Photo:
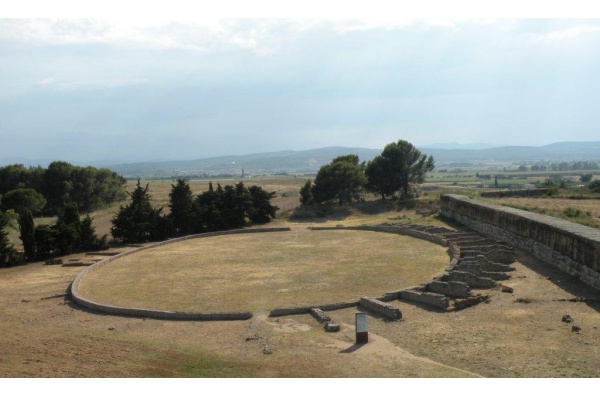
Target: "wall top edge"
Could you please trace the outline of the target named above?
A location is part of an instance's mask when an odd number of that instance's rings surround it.
[[[466,202],[473,205],[487,208],[523,217],[543,224],[558,230],[570,233],[588,239],[595,241],[600,243],[600,230],[590,227],[550,216],[510,207],[495,205],[479,201],[468,196],[455,194],[446,194],[441,196],[444,198]]]

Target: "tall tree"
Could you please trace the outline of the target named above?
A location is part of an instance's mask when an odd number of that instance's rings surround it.
[[[351,202],[354,196],[358,194],[367,181],[362,168],[359,164],[359,159],[357,155],[346,155],[335,158],[331,163],[321,167],[316,177],[314,186],[312,190],[314,201],[318,203],[337,199],[340,206],[345,202]]]
[[[130,203],[125,206],[120,206],[119,211],[112,220],[111,234],[116,239],[128,243],[145,242],[155,238],[157,233],[156,222],[157,217],[160,216],[160,209],[155,211],[150,202],[150,197],[148,191],[149,184],[142,188],[139,178],[136,187],[133,192],[129,194],[131,199]]]
[[[433,157],[423,154],[410,143],[404,140],[400,140],[397,142],[389,144],[384,148],[382,153],[367,165],[367,173],[369,176],[369,186],[370,190],[383,195],[391,195],[400,189],[402,198],[407,198],[409,195],[410,185],[424,182],[425,176],[428,171],[432,171],[435,167]]]
[[[302,206],[305,206],[313,204],[314,202],[312,191],[312,181],[307,179],[305,183],[300,190],[300,202]]]
[[[251,200],[251,207],[248,213],[249,220],[254,224],[261,224],[268,223],[272,219],[276,218],[276,212],[279,208],[277,206],[273,206],[270,201],[277,194],[274,192],[270,192],[266,191],[259,186],[250,186],[248,190]]]
[[[80,215],[76,203],[70,203],[65,205],[64,209],[60,213],[56,223],[53,227],[56,232],[56,252],[60,255],[66,255],[78,250],[81,248],[81,224]]]
[[[22,242],[23,246],[25,259],[30,260],[34,260],[36,255],[35,238],[35,229],[33,216],[30,210],[24,208],[19,214],[19,220],[18,218],[20,233],[20,238]]]
[[[373,193],[381,195],[383,201],[386,196],[392,196],[398,189],[393,177],[389,177],[390,170],[389,167],[389,162],[384,160],[381,156],[377,156],[367,164],[365,174],[368,179],[366,189]]]
[[[176,184],[172,185],[171,191],[169,195],[170,200],[169,201],[170,212],[169,217],[172,219],[173,225],[178,233],[182,235],[194,233],[196,222],[192,192],[188,183],[182,179],[178,179]]]
[[[234,186],[227,185],[223,188],[223,192],[220,203],[220,209],[226,228],[236,228],[244,226],[246,223],[246,216],[252,206],[251,198],[247,190],[242,182],[240,182]]]
[[[24,210],[30,211],[33,213],[38,213],[43,209],[46,204],[46,200],[43,195],[31,188],[20,188],[9,191],[2,197],[2,209],[7,210],[12,209],[19,213]]]
[[[212,188],[212,182],[209,185],[209,190],[197,196],[194,203],[195,203],[194,207],[196,214],[196,231],[200,232],[204,229],[208,231],[215,231],[225,229],[225,226],[220,207],[221,194]]]

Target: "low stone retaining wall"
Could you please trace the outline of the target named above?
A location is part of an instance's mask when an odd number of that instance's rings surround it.
[[[471,296],[470,290],[469,286],[462,282],[456,281],[450,281],[446,282],[440,281],[431,281],[427,286],[427,290],[433,293],[441,294],[454,297],[461,298],[465,298]]]
[[[448,309],[450,304],[449,298],[443,295],[429,292],[422,292],[414,290],[403,290],[400,295],[402,299],[425,304],[440,308],[444,310]]]
[[[378,314],[393,320],[398,320],[402,318],[402,314],[400,310],[390,305],[379,300],[372,298],[364,297],[360,299],[359,306],[365,309],[370,310]]]
[[[182,312],[147,309],[129,308],[121,306],[114,306],[96,302],[82,296],[79,291],[79,286],[83,278],[87,274],[100,268],[113,261],[122,257],[136,253],[140,251],[186,240],[194,239],[238,234],[255,233],[290,231],[290,228],[256,228],[254,229],[241,229],[226,231],[205,233],[187,236],[153,244],[122,253],[101,261],[91,266],[80,272],[71,285],[70,290],[72,299],[77,303],[88,308],[110,314],[137,317],[177,320],[194,320],[203,321],[226,320],[245,320],[253,317],[252,313],[248,312],[210,313],[188,312]]]
[[[370,231],[384,233],[390,233],[409,236],[427,241],[446,247],[448,244],[445,238],[436,234],[432,234],[413,229],[406,227],[383,225],[367,226],[368,225],[360,226],[336,227],[312,227],[308,229],[317,231],[330,230],[351,230]]]
[[[482,288],[486,289],[493,288],[498,284],[492,278],[479,277],[471,273],[455,270],[441,277],[443,281],[457,281],[462,282],[473,288]]]
[[[308,314],[314,309],[319,309],[323,311],[331,311],[343,309],[353,307],[357,307],[360,301],[356,300],[356,301],[341,302],[322,305],[310,306],[299,307],[285,308],[276,308],[270,311],[269,317],[274,317],[290,315]]]
[[[399,225],[382,224],[373,226],[331,227],[315,227],[310,229],[321,231],[328,230],[360,230],[398,234],[417,238],[448,247],[448,252],[451,258],[450,263],[443,275],[437,277],[428,283],[411,289],[389,292],[376,300],[384,302],[401,299],[429,305],[448,311],[453,311],[480,303],[481,298],[473,296],[470,291],[471,286],[479,288],[494,288],[499,284],[494,280],[505,280],[511,277],[504,272],[515,270],[504,263],[511,263],[515,261],[513,249],[500,243],[493,239],[484,237],[472,231],[459,231],[435,226]],[[463,274],[453,275],[454,271],[459,271]]]
[[[483,234],[505,242],[512,246],[524,249],[538,258],[560,269],[569,274],[579,277],[582,281],[595,288],[600,290],[600,230],[540,214],[512,208],[492,205],[476,201],[461,195],[443,195],[441,199],[441,211],[442,215],[457,221]]]

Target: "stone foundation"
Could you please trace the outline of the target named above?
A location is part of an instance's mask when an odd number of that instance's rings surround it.
[[[541,260],[557,267],[567,273],[577,277],[589,285],[600,290],[600,230],[536,213],[505,207],[491,205],[476,201],[461,195],[444,195],[441,199],[441,211],[442,215],[457,221],[485,235],[505,242],[514,247],[522,248]]]
[[[373,298],[364,297],[360,299],[359,306],[363,308],[374,312],[385,317],[389,318],[393,320],[398,320],[402,318],[402,314],[400,310],[388,304]]]

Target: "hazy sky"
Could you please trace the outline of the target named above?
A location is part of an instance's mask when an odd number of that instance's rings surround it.
[[[0,157],[57,158],[74,161],[93,160],[187,159],[224,155],[337,146],[379,148],[401,138],[419,145],[441,142],[488,143],[505,145],[542,145],[559,141],[600,141],[600,20],[556,19],[409,21],[251,19],[191,21],[129,20],[45,20],[1,19],[0,30]]]

